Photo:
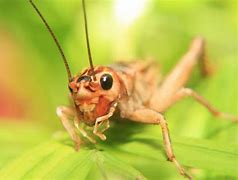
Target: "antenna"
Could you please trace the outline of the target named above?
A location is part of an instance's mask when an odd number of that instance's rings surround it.
[[[86,35],[87,48],[88,52],[89,61],[92,72],[93,77],[95,80],[95,75],[94,70],[92,58],[90,47],[89,39],[88,30],[87,22],[86,7],[85,2],[86,1],[82,0],[83,9],[84,19],[84,23]]]
[[[66,69],[68,77],[69,83],[72,79],[72,77],[71,73],[67,60],[61,47],[55,35],[45,19],[34,3],[33,4],[32,0],[29,0],[29,2],[30,2],[32,6],[40,17],[43,22],[50,33],[57,46],[60,53],[64,62]]]

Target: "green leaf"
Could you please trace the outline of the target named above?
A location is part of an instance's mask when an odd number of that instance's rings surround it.
[[[126,133],[116,138],[113,136],[108,136],[108,141],[100,143],[96,145],[83,145],[79,152],[75,151],[70,140],[52,141],[40,145],[10,163],[0,171],[0,176],[4,179],[144,179],[146,178],[151,179],[166,178],[170,177],[175,178],[182,178],[177,171],[174,165],[168,161],[164,152],[161,138],[156,138],[152,136],[147,136],[140,134],[130,136]],[[210,173],[216,172],[216,175],[230,177],[238,177],[236,170],[238,159],[238,145],[229,145],[224,146],[224,142],[216,142],[209,140],[204,140],[189,138],[175,138],[172,136],[175,154],[179,162],[184,165],[193,176],[198,177],[202,176],[193,169],[203,169]],[[118,128],[113,128],[115,134],[122,127],[118,126]],[[152,130],[152,126],[145,130]],[[119,140],[124,139],[124,142]],[[128,127],[130,128],[130,123]]]
[[[95,149],[82,148],[80,152],[76,152],[72,147],[56,142],[48,142],[50,143],[45,143],[38,147],[27,153],[10,164],[0,172],[0,177],[4,179],[46,179],[92,179],[90,178],[97,179],[145,179],[141,173],[136,170],[132,167],[117,159],[106,152]]]
[[[0,169],[5,166],[8,162],[17,157],[24,152],[37,145],[43,142],[47,140],[45,139],[49,139],[51,132],[50,132],[45,128],[38,124],[34,124],[34,125],[26,121],[25,123],[21,122],[1,123],[0,130],[0,142],[1,146],[0,155]]]

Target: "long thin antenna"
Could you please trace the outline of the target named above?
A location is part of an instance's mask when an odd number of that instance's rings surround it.
[[[94,79],[95,77],[93,64],[92,57],[90,47],[89,39],[88,30],[87,20],[86,9],[85,1],[83,0],[82,1],[83,9],[84,19],[84,23],[86,35],[86,39],[87,45],[88,54],[90,65],[92,72]]]
[[[34,3],[33,4],[32,0],[29,0],[29,2],[30,2],[32,6],[40,17],[43,22],[50,33],[57,46],[60,53],[64,62],[66,69],[68,77],[69,82],[71,81],[72,77],[71,73],[67,60],[61,47],[55,35],[45,19]]]

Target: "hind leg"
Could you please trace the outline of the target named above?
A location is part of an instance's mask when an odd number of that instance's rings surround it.
[[[170,102],[169,106],[171,106],[177,102],[178,101],[183,99],[187,97],[191,97],[193,98],[202,105],[207,108],[208,111],[216,117],[229,120],[234,122],[238,122],[238,116],[236,116],[226,113],[222,112],[218,110],[214,107],[203,97],[191,89],[189,88],[181,88],[173,97]]]
[[[143,109],[139,109],[132,112],[123,112],[124,117],[136,122],[138,122],[150,124],[155,124],[160,125],[163,137],[163,140],[165,151],[169,161],[173,162],[180,174],[189,179],[192,179],[192,177],[186,173],[186,172],[184,169],[177,160],[174,154],[170,137],[168,126],[163,115],[153,110],[146,108],[141,108]]]
[[[150,103],[150,107],[155,110],[161,112],[163,112],[169,105],[175,93],[184,86],[187,82],[195,66],[199,61],[201,64],[201,70],[204,74],[208,74],[209,70],[207,66],[207,61],[204,54],[205,43],[203,39],[199,37],[193,40],[188,51],[181,59],[164,80],[157,91],[155,91],[151,99]]]

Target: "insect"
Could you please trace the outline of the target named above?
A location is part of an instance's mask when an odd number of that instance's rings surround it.
[[[207,60],[205,56],[205,43],[203,38],[199,37],[194,38],[186,54],[181,58],[177,64],[165,78],[159,83],[157,70],[153,62],[137,62],[125,63],[121,62],[110,66],[100,66],[94,67],[90,50],[85,3],[84,0],[82,0],[86,36],[87,48],[89,57],[90,67],[85,70],[79,75],[72,77],[66,58],[56,37],[48,24],[38,9],[33,2],[30,0],[29,1],[40,17],[46,26],[54,40],[62,56],[68,75],[68,86],[70,91],[70,95],[73,101],[73,105],[68,107],[64,106],[57,107],[57,114],[61,120],[63,125],[74,142],[76,150],[79,150],[81,142],[78,132],[92,143],[96,143],[95,139],[87,134],[87,132],[79,125],[83,123],[92,128],[93,134],[102,140],[106,140],[105,131],[110,127],[109,123],[109,119],[117,109],[122,117],[139,123],[156,124],[161,127],[166,155],[170,161],[174,163],[180,174],[192,180],[192,178],[184,169],[176,159],[173,150],[170,138],[168,126],[163,113],[169,108],[177,102],[187,97],[191,97],[210,111],[214,116],[238,122],[238,117],[225,113],[219,111],[214,107],[204,98],[190,88],[186,88],[186,84],[195,66],[201,62],[201,72],[205,75],[209,75],[209,69],[207,65]]]

